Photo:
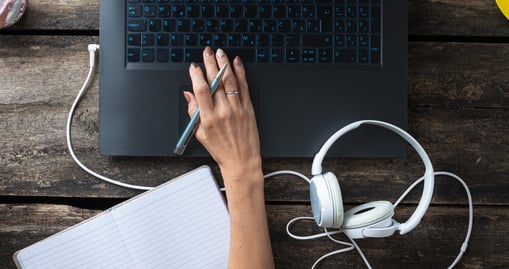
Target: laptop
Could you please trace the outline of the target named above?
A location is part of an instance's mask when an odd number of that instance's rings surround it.
[[[259,128],[262,153],[263,157],[312,157],[329,136],[348,123],[364,119],[383,120],[406,129],[407,123],[407,2],[375,0],[100,0],[99,148],[103,156],[174,156],[173,150],[189,119],[182,91],[192,89],[188,69],[191,62],[201,63],[204,46],[224,49],[231,59],[238,54],[245,64]],[[390,157],[405,156],[406,143],[390,132],[374,127],[362,127],[341,139],[327,154],[331,157]],[[183,156],[207,156],[206,152],[194,137]]]

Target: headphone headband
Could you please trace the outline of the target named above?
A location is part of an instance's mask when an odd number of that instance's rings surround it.
[[[312,175],[315,176],[322,173],[322,162],[327,152],[334,143],[338,139],[347,133],[355,129],[364,124],[380,126],[396,133],[406,140],[416,151],[422,160],[425,166],[424,183],[423,192],[418,205],[414,212],[405,223],[401,223],[399,226],[400,234],[404,234],[415,228],[419,223],[429,206],[433,194],[434,184],[434,173],[432,164],[427,154],[420,144],[410,135],[402,129],[394,125],[385,122],[373,120],[364,120],[351,123],[342,128],[332,135],[322,146],[314,158],[312,166]]]

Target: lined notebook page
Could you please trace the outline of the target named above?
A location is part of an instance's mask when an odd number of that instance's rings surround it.
[[[189,268],[227,268],[229,242],[229,217],[225,203],[209,168],[204,166],[162,185],[155,189],[135,197],[99,215],[19,251],[15,255],[15,260],[21,268]]]

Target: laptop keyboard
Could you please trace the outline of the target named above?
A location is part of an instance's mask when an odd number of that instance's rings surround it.
[[[205,45],[224,49],[231,57],[238,56],[246,63],[334,63],[379,64],[381,60],[381,0],[127,0],[127,20],[126,61],[130,63],[173,63],[202,62],[202,52]]]

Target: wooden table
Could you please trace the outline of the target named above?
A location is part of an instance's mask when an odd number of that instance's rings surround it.
[[[83,220],[138,193],[104,183],[86,174],[71,160],[65,145],[65,126],[67,113],[88,71],[88,43],[98,43],[98,0],[72,0],[66,1],[32,0],[23,20],[14,27],[0,31],[0,268],[12,268],[13,252]],[[509,268],[509,135],[509,22],[500,14],[493,0],[410,0],[409,5],[409,132],[415,136],[429,153],[436,170],[452,171],[464,178],[471,188],[475,207],[474,227],[470,245],[458,268]],[[467,201],[461,186],[448,178],[438,177],[432,205],[421,224],[410,234],[383,239],[367,239],[358,241],[372,265],[378,268],[444,268],[452,262],[464,237],[467,220]],[[94,170],[127,182],[154,186],[203,164],[211,165],[221,182],[217,168],[209,158],[107,158],[99,156],[97,139],[98,85],[96,76],[88,92],[76,113],[73,129],[75,148],[80,159]],[[267,210],[276,268],[309,268],[318,257],[339,247],[327,240],[296,241],[285,234],[285,225],[291,218],[310,215],[308,185],[303,181],[291,176],[280,176],[266,181]],[[364,202],[382,199],[394,201],[411,182],[422,174],[422,166],[410,147],[408,157],[399,159],[327,159],[324,166],[338,175],[347,207]],[[264,159],[264,171],[291,169],[310,175],[311,159]],[[357,253],[351,252],[327,259],[320,268],[365,268]],[[396,212],[396,219],[405,220],[416,206],[419,196],[416,191]],[[310,223],[294,227],[301,232],[319,231]]]

